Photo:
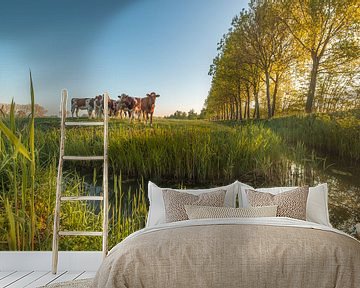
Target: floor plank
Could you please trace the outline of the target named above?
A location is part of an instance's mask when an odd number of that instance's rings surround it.
[[[76,279],[83,279],[94,278],[96,274],[96,271],[85,271],[85,272],[78,276]]]
[[[62,271],[61,273],[60,270],[57,274],[53,274],[50,272],[30,284],[24,287],[29,288],[35,288],[41,286],[47,285],[49,283],[53,281],[65,273],[66,273],[66,271]]]
[[[7,288],[17,288],[24,287],[30,284],[39,279],[48,273],[50,273],[47,271],[34,271],[24,277],[6,287]]]
[[[4,288],[9,286],[11,284],[19,280],[29,274],[31,274],[31,271],[23,272],[25,271],[20,271],[11,274],[0,280],[0,287]]]
[[[4,272],[0,272],[0,280],[1,280],[6,277],[13,273],[17,272],[15,271],[8,271]]]
[[[62,282],[71,281],[75,279],[80,276],[80,275],[84,273],[84,271],[67,271],[67,272],[63,274],[59,277],[55,279],[51,283],[51,284],[56,283]]]
[[[93,271],[62,271],[55,275],[48,271],[0,271],[0,288],[33,288],[50,284],[69,281],[76,280],[94,278],[97,272]]]

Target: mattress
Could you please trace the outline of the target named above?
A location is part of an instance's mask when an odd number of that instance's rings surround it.
[[[92,287],[236,287],[340,287],[360,287],[360,242],[346,234],[333,228],[305,221],[281,217],[263,217],[257,218],[202,219],[182,221],[158,225],[135,232],[113,248],[103,262],[96,275]]]

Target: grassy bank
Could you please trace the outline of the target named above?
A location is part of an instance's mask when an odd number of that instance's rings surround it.
[[[300,142],[304,143],[309,149],[314,149],[323,155],[330,155],[353,163],[360,162],[360,111],[353,111],[351,112],[345,112],[329,114],[324,114],[302,115],[277,118],[265,122],[265,126],[270,128],[277,133],[286,141],[293,144]]]

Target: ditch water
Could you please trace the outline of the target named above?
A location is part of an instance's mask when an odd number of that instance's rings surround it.
[[[278,183],[272,184],[264,183],[259,186],[258,179],[236,179],[255,187],[286,186],[300,186],[304,185],[315,186],[321,183],[328,183],[329,192],[328,196],[330,220],[334,227],[347,233],[355,235],[355,224],[360,222],[360,168],[355,165],[343,164],[330,159],[318,161],[316,166],[312,160],[301,164],[288,160],[286,164],[287,168]],[[156,179],[122,179],[121,184],[121,188],[124,194],[124,200],[135,191],[139,190],[142,186],[147,194],[147,184],[149,180],[161,187],[178,188],[204,188],[213,187],[219,184],[210,183],[207,185],[201,184],[183,183],[167,181],[166,182]],[[92,175],[85,176],[85,189],[89,195],[99,195],[102,190],[101,184],[102,180],[100,172],[95,183]],[[115,205],[114,186],[114,180],[112,177],[109,181],[109,203]],[[227,183],[221,183],[225,185],[233,181]]]

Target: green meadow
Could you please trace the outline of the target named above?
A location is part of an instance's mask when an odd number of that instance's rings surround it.
[[[360,159],[360,125],[359,112],[327,115],[292,116],[265,120],[234,122],[212,122],[204,120],[183,120],[155,119],[153,128],[139,122],[131,123],[127,120],[111,119],[109,126],[110,207],[109,212],[109,247],[113,246],[134,231],[144,227],[148,206],[146,192],[148,179],[162,186],[179,187],[208,187],[230,183],[236,179],[258,187],[313,184],[327,182],[335,187],[329,195],[330,216],[335,227],[351,233],[353,225],[360,221],[360,193],[355,170],[347,172],[342,167],[356,167]],[[29,161],[21,152],[21,147],[10,142],[3,134],[0,138],[0,250],[51,250],[60,130],[60,120],[56,118],[37,118],[34,123],[33,148],[31,148],[31,119],[26,119],[3,117],[2,121],[18,136],[20,141],[35,156]],[[93,162],[70,162],[64,166],[64,195],[99,195],[101,188],[102,165]],[[73,230],[98,230],[101,226],[101,206],[78,201],[62,204],[61,229]],[[102,155],[102,128],[84,128],[66,128],[65,155]],[[101,237],[67,237],[60,239],[60,250],[101,250]],[[331,161],[323,155],[332,155]],[[335,169],[332,163],[340,163]],[[350,164],[341,167],[345,161]]]

